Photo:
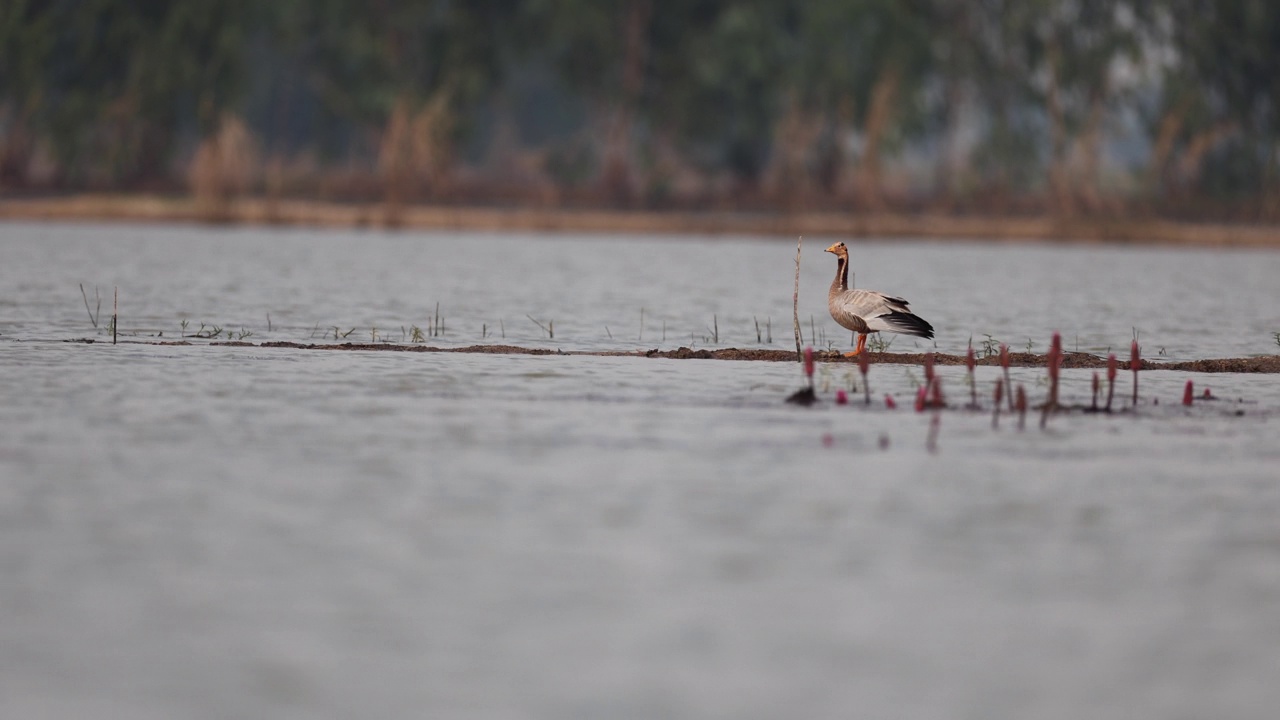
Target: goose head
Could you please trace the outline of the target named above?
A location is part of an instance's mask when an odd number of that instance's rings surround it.
[[[826,248],[825,252],[832,253],[841,258],[847,258],[847,248],[843,242],[838,242]]]

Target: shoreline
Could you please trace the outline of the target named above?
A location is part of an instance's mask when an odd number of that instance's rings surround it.
[[[83,194],[57,197],[0,199],[0,220],[171,223],[406,230],[518,231],[775,236],[835,236],[849,238],[942,239],[1015,242],[1100,243],[1142,246],[1280,248],[1280,226],[1181,222],[1158,219],[1059,218],[1048,216],[956,216],[934,213],[775,212],[587,209],[421,205],[390,208],[384,203],[350,203],[252,198],[239,199],[213,214],[194,199],[146,195]]]
[[[699,359],[778,362],[798,362],[797,353],[787,350],[774,350],[729,348],[694,350],[684,346],[674,350],[594,351],[529,348],[507,344],[477,345],[450,348],[418,344],[372,343],[304,343],[288,341],[272,341],[257,343],[242,341],[214,341],[200,344],[221,347],[274,348],[331,351],[373,351],[551,356],[620,357],[670,359]],[[1280,373],[1280,354],[1246,358],[1226,358],[1171,362],[1141,361],[1141,370],[1167,370],[1184,372],[1266,374]],[[1087,353],[1065,352],[1060,367],[1067,369],[1106,369],[1108,359]],[[868,351],[869,364],[922,365],[927,353],[877,353]],[[1029,353],[1009,352],[1010,367],[1046,367],[1046,356]],[[935,366],[964,366],[966,356],[931,352]],[[821,362],[857,365],[857,359],[846,357],[840,352],[818,352],[814,357]],[[122,340],[120,344],[164,346],[193,346],[197,344],[185,339],[169,341]],[[999,366],[999,356],[992,355],[974,359],[977,366]],[[93,338],[81,338],[60,341],[70,343],[95,344],[107,341]],[[1123,372],[1132,372],[1126,359],[1121,363]]]

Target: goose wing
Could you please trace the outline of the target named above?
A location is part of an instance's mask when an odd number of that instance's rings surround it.
[[[908,302],[902,298],[892,297],[876,291],[857,289],[850,289],[831,298],[830,306],[833,313],[838,311],[843,314],[856,316],[868,320],[878,316],[892,312],[909,313]]]
[[[928,337],[932,337],[932,326],[910,312],[908,300],[869,290],[851,289],[831,297],[829,304],[833,317],[844,327],[861,332],[874,331],[887,331]]]

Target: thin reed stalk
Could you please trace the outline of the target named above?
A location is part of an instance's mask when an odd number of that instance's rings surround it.
[[[81,290],[83,299],[93,327],[96,330],[98,326],[98,318],[100,317],[101,301],[97,287],[95,287],[95,297],[97,305],[97,313],[90,309],[87,299],[87,295],[85,291],[82,282],[79,286]]]
[[[971,393],[971,408],[978,409],[979,406],[977,400],[975,370],[975,358],[972,346],[970,345],[967,350],[966,359],[967,375]]]
[[[532,322],[543,330],[543,331],[548,333],[550,339],[554,339],[553,324],[551,320],[549,325],[544,325],[535,319],[530,315],[526,314],[526,317]]]
[[[1050,384],[1048,406],[1051,411],[1056,411],[1058,406],[1059,392],[1060,367],[1062,358],[1061,333],[1055,332],[1052,338],[1050,351],[1047,360]]]
[[[802,241],[803,237],[799,236],[797,244],[797,249],[795,261],[795,270],[793,300],[793,322],[797,354],[797,360],[802,360],[801,339],[801,334],[798,313],[798,303],[799,287]]]

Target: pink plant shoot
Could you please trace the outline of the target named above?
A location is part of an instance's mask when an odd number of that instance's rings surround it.
[[[1013,406],[1014,398],[1013,387],[1011,383],[1009,370],[1010,366],[1010,358],[1008,346],[1005,344],[1001,344],[1000,349],[1000,363],[1004,377],[1004,384],[1009,390],[1008,395],[1009,409],[1011,412],[1014,408]]]
[[[1193,403],[1194,389],[1192,380],[1187,380],[1184,391],[1182,402],[1183,406],[1191,406]]]
[[[1115,386],[1118,369],[1118,361],[1116,355],[1113,353],[1108,356],[1107,372],[1108,392],[1106,406],[1106,411],[1110,413]]]
[[[997,378],[994,389],[992,427],[994,429],[998,428],[998,422],[1001,405],[1003,400],[1004,382],[1002,378]]]
[[[1059,369],[1062,357],[1061,340],[1060,333],[1054,332],[1047,361],[1050,384],[1048,408],[1056,409],[1058,402]]]
[[[868,377],[869,369],[869,353],[864,352],[859,354],[858,359],[859,370],[862,376],[864,391],[864,404],[869,406],[870,400]]]
[[[1062,355],[1060,333],[1054,332],[1051,343],[1051,347],[1047,357],[1047,361],[1049,376],[1051,380],[1056,380],[1058,376],[1058,372]]]

